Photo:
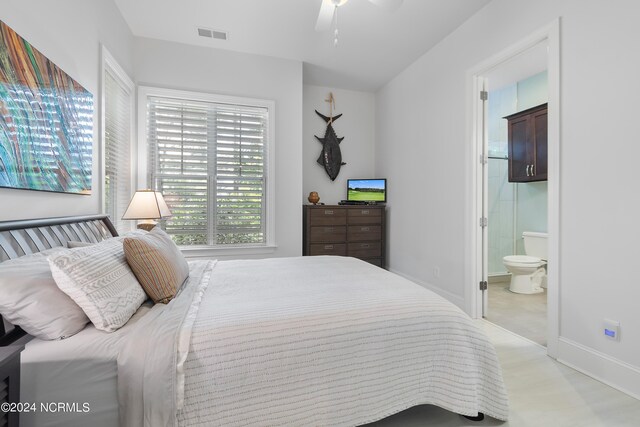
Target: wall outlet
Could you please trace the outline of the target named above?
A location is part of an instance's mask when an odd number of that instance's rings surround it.
[[[609,339],[617,341],[621,340],[620,339],[619,335],[620,333],[620,322],[607,319],[604,319],[603,324],[603,332],[605,336]]]
[[[440,276],[440,271],[439,267],[434,267],[433,270],[433,275],[435,278],[439,278]]]

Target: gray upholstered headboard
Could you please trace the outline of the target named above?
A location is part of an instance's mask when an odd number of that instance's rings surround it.
[[[60,246],[66,246],[67,241],[78,241],[95,243],[118,235],[107,215],[91,215],[93,216],[65,217],[47,219],[21,220],[0,222],[0,262]],[[26,334],[20,328],[8,325],[0,316],[0,346],[10,344]]]

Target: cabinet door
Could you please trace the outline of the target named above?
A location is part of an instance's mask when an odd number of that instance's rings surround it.
[[[529,116],[524,116],[509,121],[508,129],[509,135],[508,134],[509,167],[509,182],[525,182],[531,180],[530,173],[530,166],[533,162],[534,156],[534,149],[532,145],[527,142],[531,140],[532,134],[532,128]]]
[[[547,109],[537,112],[532,115],[533,139],[533,143],[535,150],[535,160],[533,168],[533,181],[547,180]]]

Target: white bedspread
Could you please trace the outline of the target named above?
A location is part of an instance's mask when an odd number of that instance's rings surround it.
[[[193,263],[190,278],[177,298],[166,306],[157,305],[138,323],[118,361],[120,413],[122,426],[252,425],[267,426],[352,426],[374,421],[418,404],[433,404],[463,415],[475,415],[480,412],[505,421],[508,414],[507,397],[495,351],[488,339],[461,310],[437,295],[403,278],[353,258],[335,257],[304,257],[275,259]]]

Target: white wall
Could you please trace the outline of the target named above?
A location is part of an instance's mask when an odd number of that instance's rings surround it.
[[[302,253],[302,210],[300,200],[302,192],[302,109],[303,103],[302,66],[300,62],[187,45],[144,38],[136,38],[134,52],[136,73],[138,84],[159,87],[272,100],[276,103],[275,123],[276,139],[275,143],[276,241],[277,247],[274,256],[296,256]]]
[[[355,91],[316,86],[305,85],[303,91],[303,203],[308,204],[307,197],[311,191],[318,191],[322,203],[335,204],[346,197],[346,179],[351,178],[374,178],[375,124],[375,97],[373,93]],[[333,115],[344,114],[341,118],[335,121],[333,126],[338,136],[346,139],[340,144],[343,161],[348,164],[343,166],[336,180],[332,182],[323,167],[316,162],[323,146],[314,136],[324,137],[326,122],[316,114],[315,110],[329,117],[329,104],[325,101],[331,91],[337,104]]]
[[[8,25],[94,95],[95,114],[94,119],[93,172],[93,190],[91,196],[51,193],[0,188],[0,221],[5,220],[89,214],[99,213],[102,188],[100,179],[99,134],[98,124],[100,75],[100,43],[104,44],[128,73],[132,73],[132,50],[133,36],[113,1],[95,0],[63,0],[49,1],[27,0],[3,0],[0,9],[0,19]]]
[[[640,14],[640,3],[635,0],[619,0],[614,3],[597,0],[495,0],[381,89],[376,97],[376,172],[391,179],[395,188],[404,187],[404,192],[389,192],[390,224],[390,267],[433,285],[459,302],[464,294],[465,215],[471,206],[466,154],[468,144],[466,124],[467,71],[561,16],[561,106],[560,307],[560,337],[559,358],[612,384],[640,396],[640,318],[637,313],[640,296],[637,274],[640,204],[637,169],[640,147],[637,138],[638,94],[640,90],[640,57],[628,53],[636,51],[640,33],[637,18]],[[621,321],[621,342],[606,340],[601,331],[603,317]],[[434,266],[440,267],[440,278],[434,277]]]

